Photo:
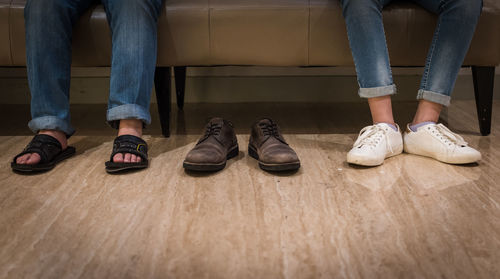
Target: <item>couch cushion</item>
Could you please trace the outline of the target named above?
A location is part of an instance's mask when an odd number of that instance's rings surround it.
[[[309,6],[308,0],[211,0],[210,5],[210,51],[213,64],[269,65],[294,66],[307,65],[308,42]]]
[[[73,66],[110,66],[111,43],[110,34],[104,10],[102,5],[94,5],[82,16],[75,26],[73,38]],[[24,7],[27,0],[13,0],[11,6],[11,29],[12,51],[13,64],[17,66],[26,66],[25,42]]]
[[[11,56],[10,43],[11,43],[10,39],[9,28],[9,14],[10,0],[0,0],[0,65],[8,66],[12,65]]]
[[[210,25],[208,0],[167,0],[159,21],[159,44],[158,63],[161,65],[212,65],[209,49],[210,35],[209,27]]]
[[[26,65],[25,40],[24,15],[23,13],[26,0],[12,0],[11,4],[10,13],[10,30],[11,50],[12,64],[16,66],[22,66]]]
[[[163,9],[159,24],[159,43],[158,64],[163,65],[210,65],[209,46],[209,13],[208,0],[168,0]],[[110,30],[107,22],[106,15],[102,5],[95,5],[84,14],[76,25],[73,38],[73,66],[109,66],[111,62],[111,43]],[[26,0],[13,0],[11,9],[12,23],[13,51],[14,65],[26,65],[25,50],[25,30],[23,12]]]
[[[483,10],[468,54],[464,62],[465,65],[492,66],[500,64],[500,1],[496,0],[483,0]]]
[[[339,1],[331,0],[166,0],[159,24],[159,43],[158,64],[166,66],[189,65],[262,65],[285,66],[332,66],[353,65]],[[392,66],[424,66],[427,51],[431,41],[437,17],[414,4],[407,2],[398,2],[388,6],[383,12]],[[111,53],[111,41],[105,13],[101,5],[97,5],[88,11],[80,20],[75,28],[73,47],[73,66],[109,66]],[[492,0],[484,0],[484,9],[470,50],[464,65],[500,65],[500,1]],[[26,0],[13,0],[9,18],[0,16],[0,33],[10,17],[10,41],[12,62],[7,54],[9,45],[3,39],[0,45],[0,65],[25,65],[25,47],[23,10]],[[0,4],[0,15],[3,11]],[[0,0],[5,4],[7,0]]]
[[[430,45],[437,20],[437,16],[410,2],[397,2],[387,6],[383,12],[383,16],[391,63],[394,66],[423,66]],[[310,38],[309,65],[353,65],[351,53],[349,49],[346,30],[339,1],[323,0],[311,0]],[[500,65],[500,3],[495,0],[484,0],[484,8],[469,52],[464,65]]]

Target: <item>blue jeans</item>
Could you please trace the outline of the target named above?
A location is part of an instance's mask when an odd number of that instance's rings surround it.
[[[437,24],[427,58],[423,75],[418,93],[417,98],[448,106],[450,102],[450,97],[459,71],[469,47],[482,9],[482,0],[411,0],[426,9],[439,15]],[[393,82],[382,19],[382,8],[393,0],[341,0],[350,44],[358,78],[360,96],[366,98],[379,97],[396,93],[396,87]]]
[[[69,137],[75,132],[70,122],[69,102],[72,28],[82,13],[95,3],[95,0],[28,0],[25,9],[26,38],[28,79],[31,93],[31,107],[32,119],[29,123],[29,127],[35,133],[43,129],[63,131]],[[112,51],[110,92],[107,115],[107,122],[116,129],[120,119],[141,119],[145,125],[150,123],[149,103],[152,90],[156,62],[157,44],[157,21],[161,10],[162,0],[102,0],[112,33]]]

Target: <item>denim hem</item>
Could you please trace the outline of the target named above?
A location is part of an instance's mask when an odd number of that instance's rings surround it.
[[[423,99],[432,102],[440,104],[446,107],[450,105],[450,103],[451,97],[444,94],[442,94],[434,92],[421,89],[418,92],[417,96],[417,100]]]
[[[107,114],[107,121],[110,126],[116,129],[120,128],[119,127],[119,120],[126,119],[138,119],[143,121],[143,126],[149,125],[151,122],[151,117],[148,109],[146,109],[138,105],[134,104],[125,104],[108,109]]]
[[[43,116],[41,117],[37,117],[33,119],[28,123],[28,127],[35,133],[37,133],[41,130],[55,130],[60,131],[65,133],[68,138],[76,132],[71,125],[64,120],[53,116]]]
[[[360,88],[358,92],[359,96],[363,98],[368,98],[379,97],[389,95],[393,95],[397,92],[395,83],[391,85],[387,86],[386,86],[367,88]]]

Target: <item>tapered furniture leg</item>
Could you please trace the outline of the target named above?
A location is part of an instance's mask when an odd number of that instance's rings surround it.
[[[184,105],[185,86],[186,78],[186,68],[188,68],[184,66],[180,66],[178,67],[174,67],[175,86],[176,88],[176,96],[177,104],[178,108],[182,110]]]
[[[474,86],[475,97],[478,117],[480,129],[481,134],[484,136],[489,135],[491,131],[492,103],[493,99],[493,91],[494,83],[495,67],[491,66],[472,66],[472,70]]]
[[[155,85],[157,102],[160,121],[163,136],[168,137],[170,136],[170,123],[171,101],[171,71],[170,67],[157,67],[155,71]]]

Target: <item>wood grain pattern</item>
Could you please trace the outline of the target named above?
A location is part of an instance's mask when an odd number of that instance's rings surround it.
[[[219,107],[210,105],[186,109],[199,111],[198,115],[185,116],[185,124],[169,140],[153,134],[145,137],[150,147],[151,164],[149,170],[123,175],[107,175],[103,168],[111,150],[113,137],[107,129],[103,137],[83,132],[69,140],[78,150],[77,156],[57,166],[55,170],[41,175],[22,176],[10,172],[10,159],[30,141],[30,136],[13,134],[0,136],[0,278],[499,278],[500,274],[500,167],[499,113],[494,114],[492,134],[488,137],[479,137],[473,101],[458,102],[443,114],[443,120],[455,131],[460,132],[471,145],[479,148],[484,159],[476,165],[459,166],[447,165],[426,158],[405,154],[387,160],[384,165],[374,168],[360,168],[346,165],[345,157],[365,120],[366,107],[357,105],[329,108],[304,104],[301,118],[290,113],[301,105],[281,105],[282,111],[272,115],[273,105],[267,106],[271,116],[288,120],[281,121],[287,139],[301,157],[302,167],[298,172],[278,175],[263,172],[245,150],[248,140],[249,115],[237,114],[238,107],[224,110],[240,126],[238,140],[242,149],[238,157],[230,161],[223,171],[211,174],[185,173],[181,161],[195,143],[204,118]],[[327,117],[328,111],[337,116],[344,109],[362,117],[346,120],[350,128],[341,120]],[[494,103],[494,112],[500,111],[500,102]],[[242,114],[249,110],[239,106]],[[410,111],[400,118],[412,116]]]

